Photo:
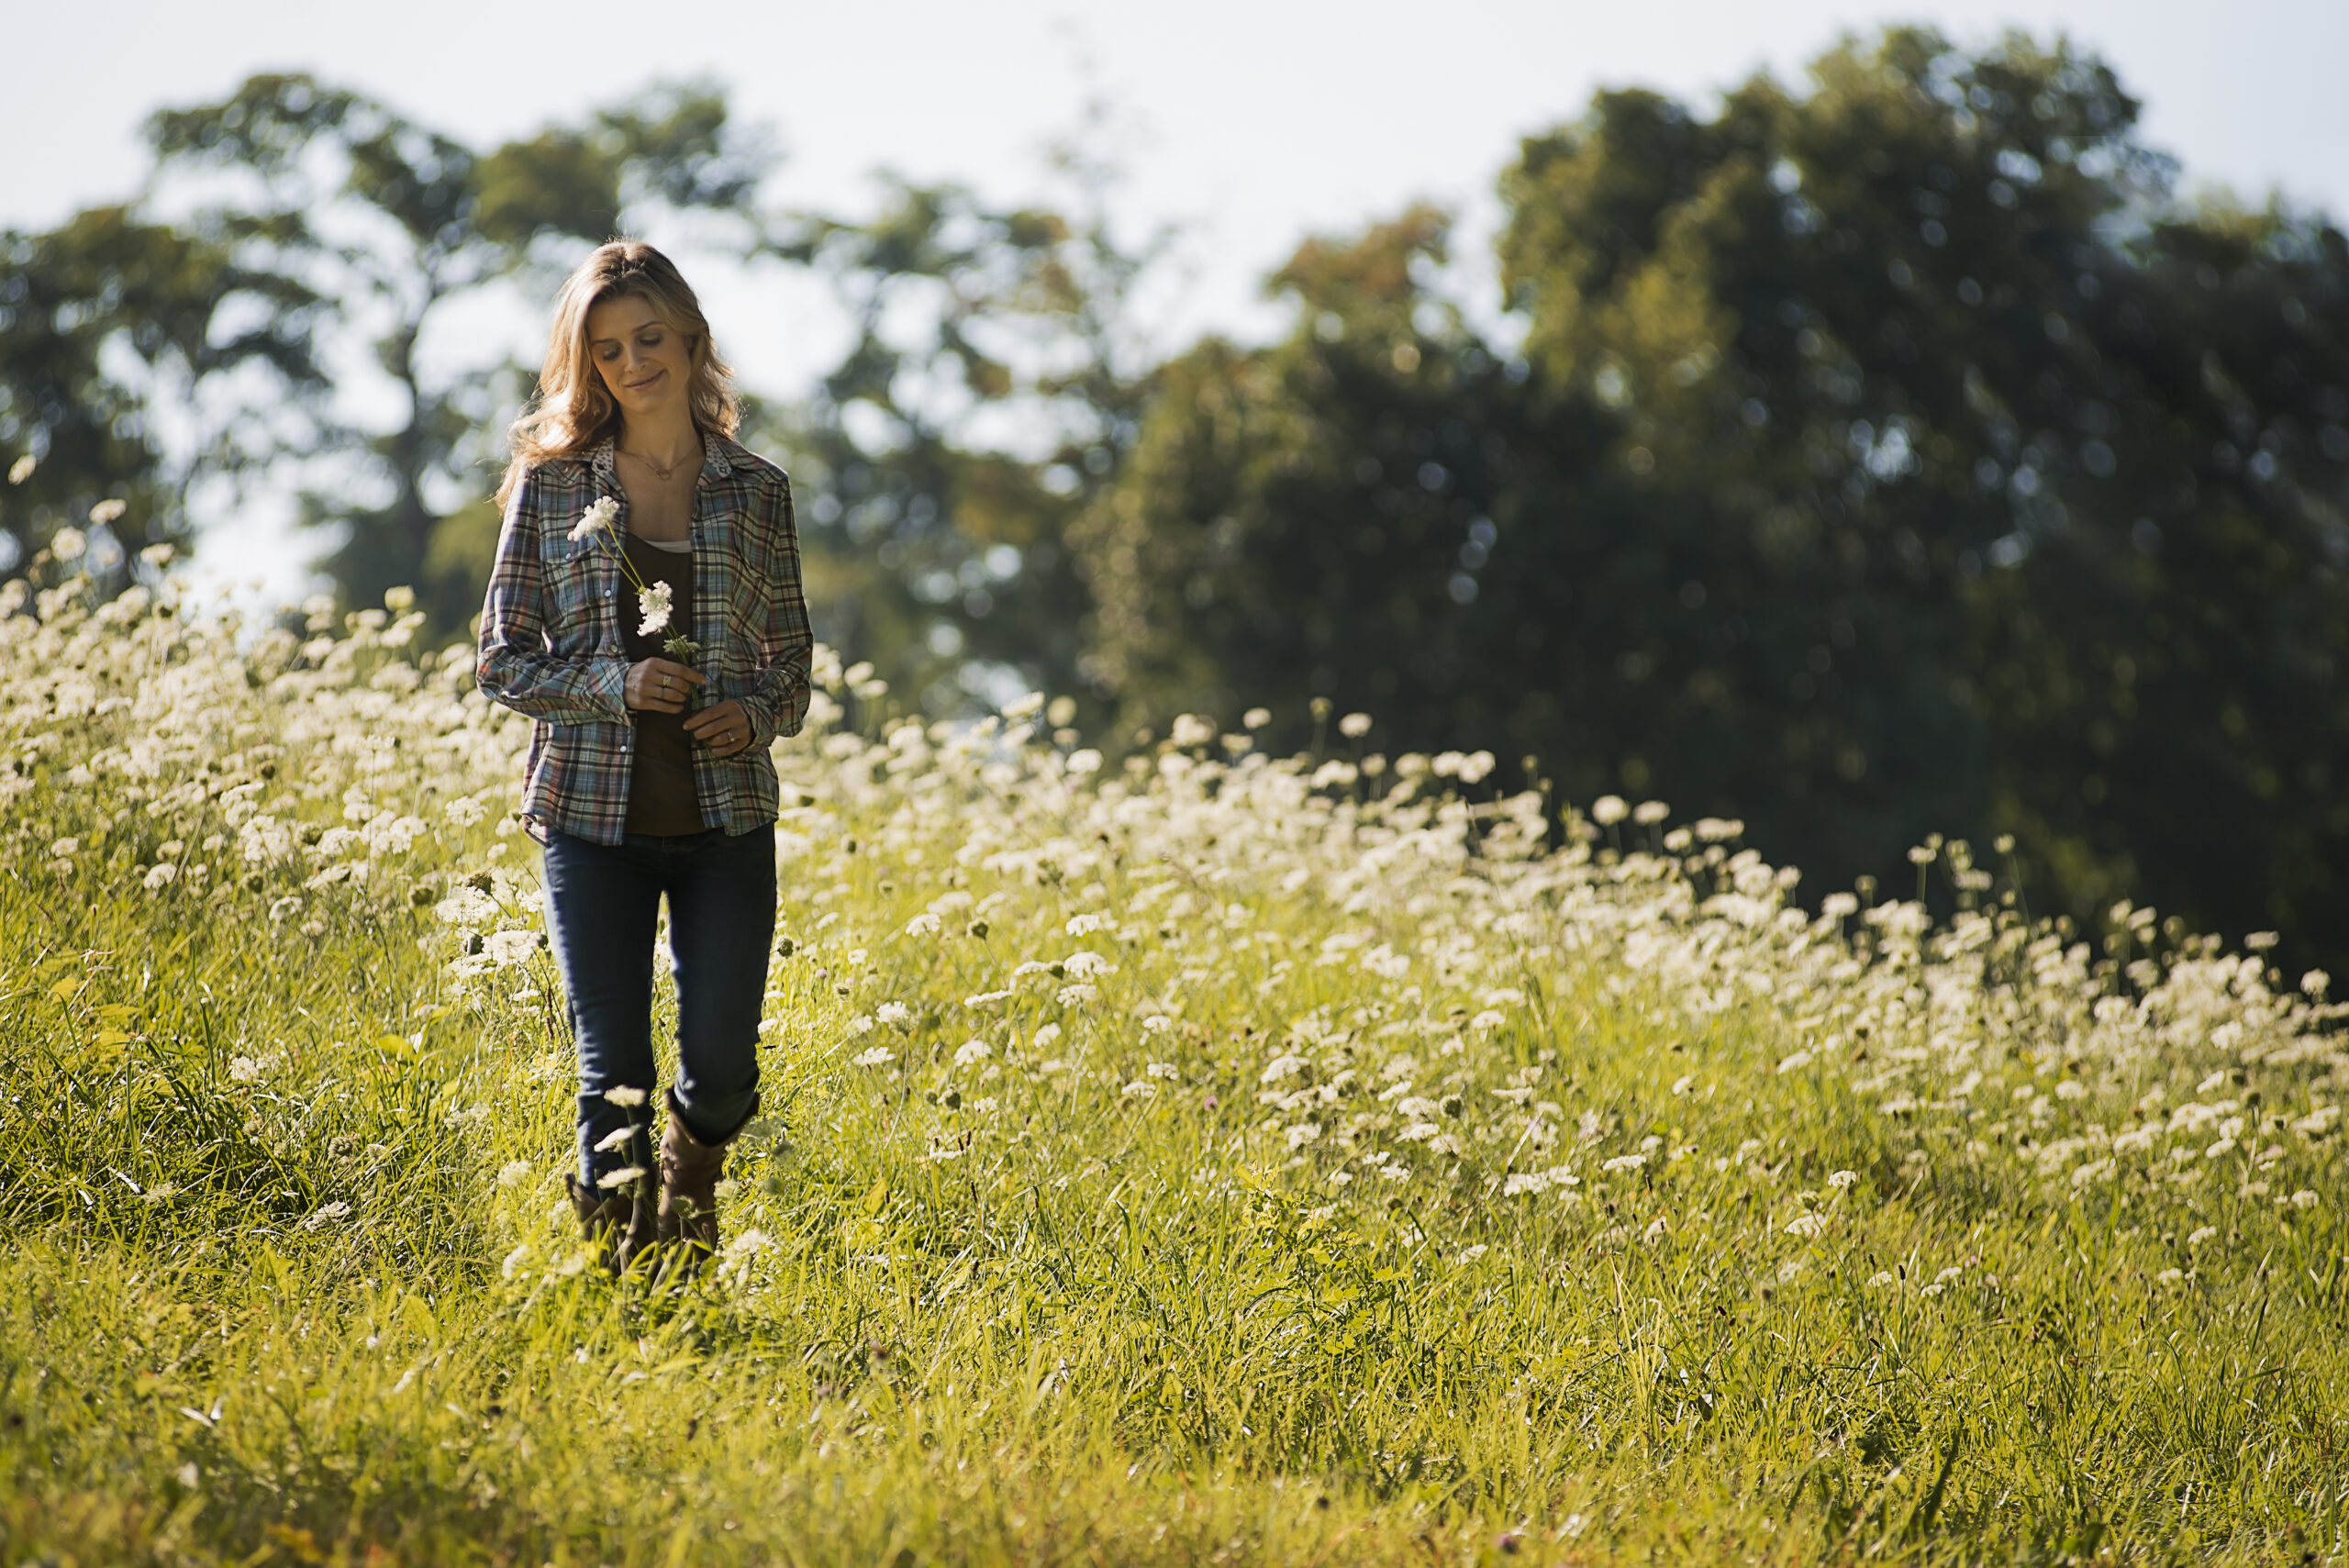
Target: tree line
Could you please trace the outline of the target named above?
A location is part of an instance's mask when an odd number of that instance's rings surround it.
[[[1163,246],[1119,242],[1104,172],[1070,139],[1059,206],[1000,207],[959,186],[892,182],[871,217],[776,211],[762,204],[776,154],[709,86],[664,87],[493,150],[472,149],[361,95],[294,75],[257,76],[227,101],[155,115],[149,195],[43,232],[0,235],[0,450],[39,458],[0,506],[15,571],[105,500],[110,560],[187,533],[191,494],[295,477],[336,582],[354,603],[407,583],[451,630],[472,615],[496,523],[486,506],[497,435],[528,383],[515,363],[436,372],[417,352],[433,321],[488,290],[540,294],[587,246],[626,228],[823,277],[847,310],[852,345],[807,400],[754,405],[755,437],[795,471],[818,632],[883,674],[907,706],[952,714],[1032,686],[1076,695],[1088,730],[1130,742],[1187,711],[1229,726],[1261,704],[1279,746],[1312,738],[1318,703],[1375,715],[1370,747],[1489,749],[1575,801],[1618,791],[1744,821],[1750,840],[1825,887],[1910,875],[1908,850],[1937,834],[2013,843],[2023,895],[2090,926],[2132,897],[2204,931],[2280,930],[2294,961],[2349,956],[2343,675],[2349,618],[2349,240],[2321,214],[2179,196],[2177,169],[2137,138],[2138,105],[2096,58],[2017,35],[1969,52],[1926,30],[1897,29],[1830,50],[1798,89],[1759,75],[1703,113],[1651,91],[1601,92],[1579,117],[1526,139],[1500,179],[1500,331],[1479,330],[1449,288],[1450,217],[1422,206],[1305,244],[1265,284],[1291,323],[1277,341],[1144,351],[1133,298]],[[404,406],[369,424],[340,410],[337,365],[361,342]]]

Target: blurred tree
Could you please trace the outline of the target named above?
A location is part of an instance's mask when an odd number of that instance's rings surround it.
[[[1419,207],[1348,244],[1308,243],[1267,287],[1298,306],[1297,328],[1286,342],[1254,352],[1210,339],[1164,366],[1133,458],[1071,536],[1097,607],[1087,673],[1116,698],[1121,720],[1148,723],[1184,707],[1230,717],[1261,699],[1283,705],[1291,734],[1302,726],[1309,695],[1333,692],[1376,708],[1411,734],[1487,733],[1501,690],[1487,684],[1474,567],[1494,540],[1492,509],[1508,486],[1522,400],[1489,353],[1419,279],[1446,258],[1447,218]]]
[[[1074,136],[1053,151],[1065,207],[995,207],[959,185],[921,186],[884,176],[879,211],[866,221],[800,214],[772,226],[767,253],[816,270],[830,283],[852,326],[852,343],[807,406],[776,412],[773,444],[790,452],[800,484],[811,604],[822,637],[875,664],[894,687],[933,714],[985,707],[1028,690],[1075,690],[1090,601],[1065,545],[1065,529],[1124,463],[1149,394],[1149,355],[1132,334],[1132,294],[1167,242],[1163,232],[1130,250],[1113,234],[1107,199],[1117,171],[1082,152]]]
[[[1497,365],[1434,288],[1442,226],[1419,212],[1346,245],[1309,244],[1273,283],[1300,306],[1294,334],[1260,351],[1210,343],[1170,364],[1130,466],[1076,531],[1100,610],[1095,667],[1135,717],[1289,693],[1292,737],[1308,691],[1373,709],[1395,743],[1538,752],[1581,799],[1617,786],[1746,820],[1765,850],[1832,883],[1891,872],[1928,832],[2016,833],[2058,905],[2085,917],[2124,888],[2221,930],[2283,924],[2314,951],[2349,951],[2349,904],[2338,895],[2349,820],[2332,792],[2343,766],[2344,351],[2349,282],[2340,234],[2318,220],[2176,206],[2167,165],[2132,140],[2136,106],[2100,64],[2014,38],[1975,58],[1907,28],[1824,56],[1805,97],[1757,78],[1705,120],[1651,93],[1603,93],[1580,124],[1530,140],[1504,180],[1503,284],[1526,329],[1520,358]]]
[[[321,302],[301,284],[239,262],[232,244],[139,219],[125,206],[87,210],[51,232],[0,234],[0,468],[37,462],[0,494],[0,572],[36,553],[61,526],[92,532],[95,556],[128,558],[149,544],[186,542],[186,489],[208,477],[236,477],[276,453],[293,435],[255,410],[263,398],[316,399],[324,390],[312,336]],[[187,428],[168,443],[156,428],[156,408],[172,409]]]
[[[367,336],[401,406],[372,433],[338,422],[336,454],[356,460],[306,493],[306,521],[338,528],[343,539],[323,562],[349,598],[368,603],[394,584],[414,584],[442,626],[462,627],[476,606],[497,524],[479,503],[493,484],[500,412],[527,392],[530,369],[428,350],[426,337],[451,304],[522,273],[543,284],[596,244],[662,208],[746,215],[773,159],[761,137],[738,133],[718,88],[661,86],[629,103],[482,153],[368,98],[297,74],[255,75],[224,102],[156,114],[148,129],[158,161],[158,196],[195,207],[188,226],[249,267],[333,303],[338,330]]]

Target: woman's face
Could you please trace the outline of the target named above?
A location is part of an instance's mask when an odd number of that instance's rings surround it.
[[[691,354],[687,338],[671,328],[657,314],[650,301],[639,295],[624,295],[597,302],[586,316],[590,356],[607,390],[626,417],[642,420],[685,405],[691,369]]]

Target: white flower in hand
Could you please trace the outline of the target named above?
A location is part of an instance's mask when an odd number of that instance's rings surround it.
[[[616,523],[618,511],[618,501],[607,495],[600,498],[586,509],[570,531],[568,537],[571,542],[577,543],[600,531],[608,533]]]
[[[661,631],[668,627],[672,610],[673,589],[670,584],[659,581],[640,588],[639,594],[640,606],[643,618],[639,629],[639,635],[649,636]]]

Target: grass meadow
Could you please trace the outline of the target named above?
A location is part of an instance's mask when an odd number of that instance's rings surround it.
[[[1611,799],[1564,809],[1508,759],[1377,755],[1378,728],[1333,724],[1320,752],[1281,759],[1197,721],[1107,764],[1052,704],[956,729],[890,718],[886,692],[824,653],[809,732],[782,744],[781,917],[764,1023],[767,1106],[734,1162],[721,1265],[691,1284],[607,1279],[587,1262],[562,1202],[573,1071],[560,985],[541,941],[535,848],[510,819],[529,726],[471,691],[469,650],[421,648],[407,607],[245,627],[160,584],[101,604],[81,580],[5,593],[0,684],[0,1561],[60,1564],[1311,1563],[2340,1561],[2349,1541],[2349,1383],[2338,1119],[2349,1069],[2328,987],[2123,906],[2093,934],[2034,922],[1995,848],[1920,845],[1915,888],[1821,896],[1740,845],[1738,825]]]

